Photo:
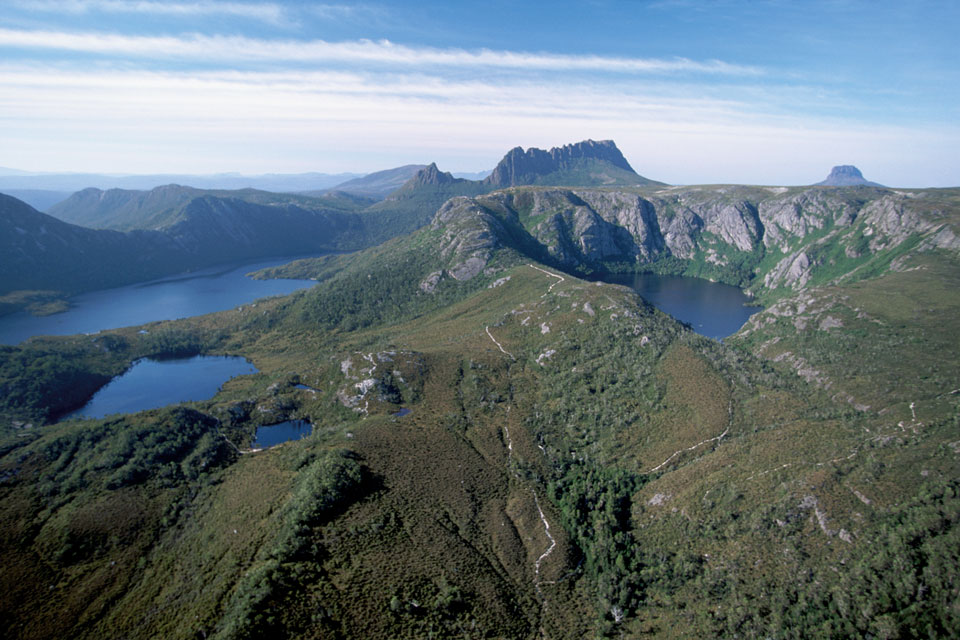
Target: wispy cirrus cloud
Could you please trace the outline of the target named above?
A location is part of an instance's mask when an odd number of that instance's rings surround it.
[[[0,121],[17,122],[17,127],[3,131],[4,146],[22,158],[18,166],[43,166],[44,158],[114,170],[120,163],[130,171],[203,170],[203,166],[226,170],[372,170],[415,161],[437,160],[445,169],[474,170],[492,165],[506,149],[516,145],[545,147],[585,138],[614,138],[641,173],[670,181],[681,174],[703,176],[699,181],[732,181],[753,154],[776,158],[756,181],[776,183],[797,171],[797,150],[830,156],[848,149],[870,149],[873,162],[879,162],[886,148],[909,149],[915,154],[943,153],[945,132],[859,125],[833,119],[813,119],[794,114],[761,90],[739,86],[736,98],[696,85],[678,86],[671,81],[638,83],[609,81],[590,75],[531,78],[480,75],[453,80],[415,70],[400,73],[365,70],[283,70],[279,71],[96,69],[70,66],[0,63]],[[810,169],[810,180],[817,178],[830,159],[817,156]],[[467,149],[487,160],[459,160],[451,149]],[[784,102],[802,101],[810,97],[796,93]]]
[[[265,21],[275,24],[280,24],[286,21],[285,8],[276,3],[267,3],[223,2],[208,0],[198,0],[191,2],[148,0],[8,0],[12,6],[28,11],[64,13],[68,14],[111,13],[191,17],[192,16],[226,15]]]
[[[717,60],[700,61],[683,58],[667,59],[565,54],[483,49],[475,50],[402,45],[386,40],[362,40],[335,42],[316,39],[310,40],[268,39],[232,36],[194,34],[179,36],[146,36],[103,33],[6,29],[0,30],[0,47],[38,49],[156,59],[237,62],[286,62],[313,63],[332,62],[412,66],[425,65],[456,67],[479,67],[539,71],[587,71],[617,73],[690,73],[729,76],[755,76],[764,74],[761,69]]]

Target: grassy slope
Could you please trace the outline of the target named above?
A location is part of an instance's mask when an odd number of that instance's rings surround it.
[[[322,260],[319,289],[206,317],[167,324],[171,345],[250,356],[263,373],[230,381],[216,399],[192,407],[219,420],[219,430],[242,447],[258,422],[308,416],[316,426],[314,438],[253,455],[231,456],[193,476],[184,460],[144,482],[110,488],[111,467],[80,447],[68,458],[43,454],[57,440],[109,421],[10,430],[0,459],[3,559],[10,566],[5,635],[140,635],[246,637],[281,627],[301,637],[423,637],[429,633],[473,637],[581,637],[599,632],[669,636],[742,635],[942,635],[956,624],[957,414],[956,397],[937,389],[954,375],[955,267],[941,262],[830,292],[852,307],[841,329],[797,331],[790,316],[737,340],[762,351],[791,348],[831,378],[828,390],[735,345],[721,345],[692,334],[621,288],[552,277],[505,253],[494,266],[506,269],[463,285],[445,280],[435,297],[417,293],[420,277],[438,267],[425,230],[409,245],[400,240],[351,259]],[[380,380],[397,382],[397,394],[372,395],[364,417],[335,400],[338,391],[352,392],[357,367],[367,366],[364,355],[377,358]],[[891,327],[876,338],[883,360],[862,359],[864,374],[849,379],[834,354],[839,344],[854,354],[874,336],[854,323],[855,309]],[[152,350],[134,330],[122,330],[112,352],[90,350],[83,366],[91,371]],[[102,532],[88,532],[89,513],[121,511],[125,499],[142,506]],[[66,503],[43,492],[64,472],[85,480]],[[172,419],[168,410],[119,422],[131,430]],[[81,554],[60,552],[70,532],[92,542]],[[870,388],[886,402],[859,412],[842,392],[863,403]],[[48,342],[82,351],[92,338],[78,336]],[[880,385],[917,380],[899,395]],[[404,418],[390,416],[401,402],[413,412]],[[906,400],[918,402],[915,422]],[[37,615],[57,605],[61,615]],[[556,544],[552,548],[537,505]],[[316,505],[313,495],[336,495]]]

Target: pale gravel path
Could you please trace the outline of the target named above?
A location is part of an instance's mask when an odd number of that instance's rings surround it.
[[[646,472],[647,474],[655,472],[670,462],[676,456],[686,451],[691,451],[707,443],[719,440],[726,436],[729,431],[729,426],[723,433],[716,437],[704,440],[690,447],[678,450],[675,452],[663,462],[661,464]]]
[[[512,358],[510,359],[516,360],[516,358],[509,352],[504,349],[500,342],[497,341],[489,330],[489,325],[485,329],[487,334],[490,338],[496,345],[500,351]]]
[[[553,287],[565,281],[565,278],[559,275],[545,270],[532,264],[528,264],[528,266],[554,278],[558,278],[558,281],[550,285],[548,292],[552,291]]]
[[[555,549],[557,545],[556,541],[550,532],[550,525],[540,505],[536,490],[530,489],[533,495],[540,519],[543,525],[545,534],[550,542],[549,547],[539,556],[535,562],[535,567],[534,586],[539,596],[543,598],[541,587],[540,572],[540,567],[542,563]],[[505,423],[503,428],[508,448],[508,458],[512,457],[513,449],[512,441],[508,427]]]
[[[541,521],[544,527],[545,533],[550,542],[549,548],[541,554],[535,563],[535,586],[539,594],[543,597],[541,589],[540,572],[540,566],[543,560],[553,552],[557,545],[556,541],[550,532],[550,526],[540,505],[536,492],[532,491]]]

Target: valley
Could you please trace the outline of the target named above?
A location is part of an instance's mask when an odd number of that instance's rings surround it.
[[[324,214],[304,196],[203,193],[166,212],[141,204],[83,211],[130,225],[125,231],[62,227],[5,199],[20,257],[63,228],[74,242],[170,242],[183,249],[187,238],[218,237],[271,211],[271,233],[325,250],[357,249],[265,267],[256,277],[308,279],[315,286],[215,313],[78,335],[41,337],[0,349],[0,612],[3,637],[338,638],[505,637],[948,637],[958,627],[960,523],[960,361],[956,339],[960,302],[960,190],[860,186],[768,187],[734,185],[668,186],[637,175],[613,144],[588,141],[548,151],[513,149],[483,181],[464,181],[427,164],[382,201]],[[87,420],[57,421],[138,359],[198,356],[246,357],[258,371],[231,379],[210,399]],[[743,287],[758,305],[739,331],[716,341],[654,307],[623,283],[644,274],[693,277]],[[311,435],[247,455],[259,425],[308,420]],[[59,272],[32,281],[5,267],[6,291],[55,288]],[[200,220],[201,209],[219,222],[194,235],[169,230]]]
[[[253,279],[247,274],[286,263],[288,259],[276,259],[237,265],[223,265],[122,287],[89,292],[63,300],[65,309],[58,308],[55,313],[37,315],[37,308],[0,316],[0,344],[16,344],[36,335],[66,335],[80,333],[94,333],[108,329],[199,315],[253,302],[262,297],[287,294],[314,285],[312,280],[288,279]]]

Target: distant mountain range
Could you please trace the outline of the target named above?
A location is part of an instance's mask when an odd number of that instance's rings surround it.
[[[236,173],[227,173],[207,175],[174,174],[118,175],[75,173],[55,174],[35,174],[6,170],[0,173],[0,192],[7,193],[11,190],[35,190],[73,192],[87,188],[111,189],[115,188],[144,190],[167,184],[184,184],[203,189],[239,189],[250,188],[278,192],[299,192],[331,188],[346,181],[361,177],[362,174],[349,173],[331,174],[320,173],[243,175]]]
[[[960,443],[957,439],[960,311],[960,189],[895,190],[868,186],[647,186],[610,144],[586,142],[553,150],[511,150],[488,180],[464,180],[429,164],[380,201],[338,190],[318,197],[249,190],[217,191],[172,185],[148,191],[90,189],[77,195],[62,214],[144,229],[92,230],[61,221],[0,195],[0,286],[77,290],[221,259],[316,247],[371,245],[424,223],[423,228],[359,252],[299,260],[256,276],[313,278],[310,290],[208,315],[0,347],[0,636],[10,638],[398,638],[953,637],[959,625],[956,570],[960,536]],[[258,374],[233,378],[208,400],[91,420],[59,419],[140,359],[226,354],[255,361]],[[600,275],[640,271],[692,276],[747,287],[760,306],[740,331],[720,341],[707,338]],[[293,419],[308,421],[311,435],[276,448],[253,449],[260,427]],[[669,278],[662,285],[690,301],[690,290]],[[712,286],[699,303],[721,315]],[[151,398],[165,384],[159,374],[148,381]],[[555,180],[591,182],[582,186],[540,185]]]
[[[23,202],[7,197],[0,201],[0,251],[4,256],[0,265],[0,294],[25,290],[55,290],[67,295],[237,260],[325,251],[361,249],[412,231],[428,223],[440,205],[452,197],[482,195],[508,184],[555,184],[563,181],[588,186],[658,184],[635,173],[612,141],[587,141],[545,151],[515,149],[509,152],[484,180],[467,180],[439,170],[436,165],[410,165],[339,183],[337,189],[307,195],[248,189],[234,190],[208,189],[170,184],[145,190],[85,188],[49,208],[50,216],[43,215]]]
[[[338,184],[331,189],[305,192],[305,195],[322,195],[330,191],[339,191],[355,195],[359,195],[377,199],[381,199],[401,186],[415,174],[427,165],[410,164],[395,168],[376,172]]]
[[[238,174],[194,175],[177,175],[169,174],[116,176],[100,174],[40,174],[0,167],[0,191],[28,203],[38,210],[45,212],[54,205],[63,201],[75,192],[91,188],[106,190],[118,189],[135,190],[148,190],[171,184],[182,184],[198,189],[234,190],[248,189],[319,196],[338,191],[351,195],[380,200],[399,187],[425,165],[412,164],[364,175],[348,173],[336,174],[306,173],[302,174],[270,174],[258,176],[243,176]],[[490,171],[455,173],[458,178],[481,180],[490,175]]]
[[[373,203],[372,199],[336,191],[324,196],[311,196],[276,193],[251,189],[233,190],[208,190],[172,184],[145,191],[117,189],[103,190],[90,188],[79,191],[49,209],[49,214],[66,222],[96,229],[131,230],[165,230],[190,218],[192,211],[190,204],[199,199],[214,199],[237,200],[253,205],[268,206],[292,205],[311,210],[326,209],[347,212],[363,209]]]
[[[3,189],[1,193],[14,197],[27,203],[31,206],[40,211],[46,211],[51,207],[69,197],[74,191],[58,191],[39,189]]]

